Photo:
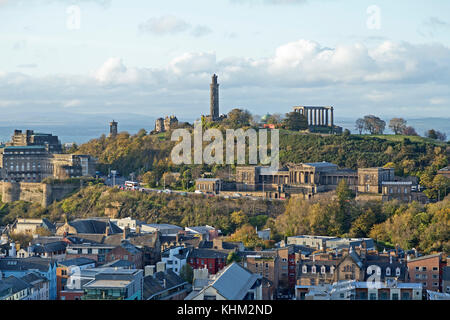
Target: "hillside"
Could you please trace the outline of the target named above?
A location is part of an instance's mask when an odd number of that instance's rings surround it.
[[[337,164],[341,167],[353,168],[383,166],[389,164],[395,167],[397,175],[414,174],[418,175],[428,167],[434,166],[434,171],[447,165],[450,157],[450,145],[432,140],[418,137],[393,136],[339,135],[326,135],[304,134],[297,132],[280,130],[280,160],[281,164],[292,163],[326,161]],[[114,139],[103,136],[80,146],[75,152],[93,155],[99,159],[99,170],[106,173],[110,167],[126,175],[133,172],[139,175],[149,171],[157,171],[159,177],[164,171],[184,171],[186,166],[171,166],[170,153],[175,143],[170,141],[170,133],[163,133],[155,135],[147,134],[144,129],[135,135],[122,132]],[[205,165],[199,171],[210,171],[214,169]]]

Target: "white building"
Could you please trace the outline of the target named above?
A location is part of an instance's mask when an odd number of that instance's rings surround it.
[[[180,272],[183,266],[186,265],[189,252],[189,249],[185,248],[186,247],[178,246],[180,247],[170,248],[161,253],[161,257],[162,263],[163,261],[166,265],[167,270],[168,269],[172,269],[175,274],[180,275]]]

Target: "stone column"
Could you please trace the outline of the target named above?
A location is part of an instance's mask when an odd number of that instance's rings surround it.
[[[326,125],[325,118],[326,109],[324,108],[322,108],[322,126],[325,126]]]
[[[332,106],[330,110],[331,110],[331,127],[334,127],[334,109]]]
[[[329,109],[327,108],[325,112],[326,114],[326,126],[329,126],[329,117],[328,112],[329,114]]]

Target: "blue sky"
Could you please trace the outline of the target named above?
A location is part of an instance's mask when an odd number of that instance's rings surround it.
[[[155,117],[175,114],[182,118],[191,119],[208,112],[208,92],[211,73],[218,73],[221,86],[221,111],[226,112],[235,107],[243,107],[257,114],[290,111],[293,105],[334,105],[338,117],[357,117],[370,113],[385,117],[400,116],[407,117],[429,116],[448,117],[450,109],[450,2],[445,0],[424,1],[304,0],[168,0],[164,1],[74,0],[0,0],[0,111],[21,113],[39,109],[44,117],[57,111],[80,113],[132,112]],[[77,16],[73,10],[79,10],[79,28],[67,26],[69,19]]]

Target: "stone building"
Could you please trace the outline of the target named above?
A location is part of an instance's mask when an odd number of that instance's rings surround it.
[[[220,179],[208,178],[200,178],[195,180],[195,190],[198,191],[206,193],[213,193],[217,194],[220,192],[221,186],[221,181]]]
[[[443,292],[442,282],[443,276],[444,268],[447,264],[447,260],[444,254],[440,253],[428,255],[406,260],[407,262],[409,273],[409,278],[411,282],[419,283],[423,284],[424,289],[432,291]]]
[[[238,191],[262,191],[268,198],[280,198],[283,196],[298,194],[311,195],[321,192],[335,190],[340,180],[345,179],[350,187],[353,189],[357,182],[357,176],[355,170],[345,169],[339,169],[337,165],[326,162],[318,162],[316,163],[307,163],[291,165],[276,171],[274,171],[267,167],[255,166],[244,166],[236,168],[236,187]]]
[[[219,120],[219,85],[217,81],[218,77],[215,73],[212,77],[212,82],[210,85],[210,111],[211,121],[215,121]]]
[[[95,159],[87,155],[63,154],[55,154],[48,152],[45,146],[6,146],[0,149],[0,176],[3,181],[10,182],[33,182],[38,183],[46,178],[50,177],[58,179],[64,179],[74,177],[91,176],[95,175]]]
[[[376,167],[378,168],[366,168],[358,169],[358,186],[357,191],[363,193],[378,193],[376,194],[382,193],[382,182],[393,181],[395,180],[394,172],[394,168],[382,168]]]
[[[335,190],[341,180],[345,180],[350,189],[357,193],[357,199],[362,200],[369,199],[386,201],[397,199],[404,202],[419,201],[425,203],[427,199],[422,193],[417,192],[417,183],[414,179],[395,177],[393,168],[364,168],[356,170],[341,168],[334,164],[326,162],[317,162],[314,163],[289,164],[278,170],[273,170],[269,167],[257,166],[240,166],[236,168],[235,185],[223,185],[221,190],[225,191],[242,192],[256,196],[263,196],[268,198],[281,199],[300,195],[308,199],[316,194]]]
[[[5,145],[8,146],[14,146],[18,147],[33,146],[43,146],[48,152],[55,153],[62,153],[62,146],[57,136],[53,136],[52,134],[36,133],[32,130],[27,130],[23,133],[22,130],[14,130],[14,133],[12,137],[10,142]]]
[[[114,121],[110,122],[110,130],[109,137],[113,138],[117,136],[118,130],[118,124],[117,122],[113,120]]]
[[[307,120],[309,129],[312,132],[321,132],[342,133],[342,127],[339,127],[334,124],[334,108],[331,106],[294,106],[294,112],[297,112],[304,116]]]
[[[94,158],[87,155],[65,154],[61,153],[61,145],[57,137],[50,134],[34,133],[33,130],[27,130],[25,134],[20,130],[15,130],[14,134],[11,141],[5,145],[0,145],[0,179],[6,182],[17,182],[38,183],[46,178],[51,177],[57,179],[64,179],[74,177],[91,176],[95,175],[95,168],[96,162]]]
[[[440,175],[444,176],[445,177],[450,179],[450,166],[448,166],[443,168],[439,170],[438,170],[437,174]]]
[[[161,118],[158,118],[155,122],[155,131],[159,133],[160,132],[164,132],[172,130],[176,128],[178,124],[178,120],[176,116],[172,115],[170,116],[166,116],[166,118],[165,119]]]

